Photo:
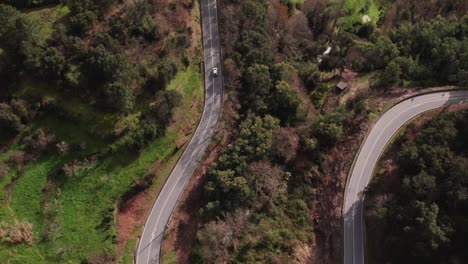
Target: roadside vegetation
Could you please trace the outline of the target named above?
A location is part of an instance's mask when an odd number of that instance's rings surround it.
[[[386,169],[390,166],[382,168],[371,184],[367,192],[366,224],[368,241],[375,241],[368,247],[368,253],[373,263],[465,263],[468,259],[465,248],[467,242],[466,223],[468,219],[467,207],[468,179],[468,143],[466,135],[468,127],[468,113],[466,110],[458,113],[444,113],[436,116],[419,130],[409,128],[407,133],[392,146],[391,156],[387,156],[394,164],[391,171]]]
[[[0,148],[0,263],[98,263],[121,262],[122,254],[117,245],[119,234],[115,216],[119,214],[121,197],[130,198],[129,191],[136,185],[143,189],[162,184],[170,171],[165,167],[189,140],[202,109],[203,89],[199,66],[201,55],[199,47],[197,13],[193,0],[155,6],[151,1],[128,2],[75,0],[71,1],[11,1],[0,5],[0,47],[3,51],[0,55]],[[181,24],[174,15],[186,18]]]

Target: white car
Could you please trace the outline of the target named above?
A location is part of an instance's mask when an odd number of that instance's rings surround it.
[[[212,73],[214,77],[217,77],[218,75],[218,68],[213,68]]]

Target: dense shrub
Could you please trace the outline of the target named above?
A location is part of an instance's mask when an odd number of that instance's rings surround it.
[[[7,51],[9,56],[13,56],[17,55],[20,45],[24,41],[30,41],[33,36],[32,29],[32,21],[13,7],[9,5],[0,4],[0,25],[2,25],[0,28],[0,48],[1,48]]]

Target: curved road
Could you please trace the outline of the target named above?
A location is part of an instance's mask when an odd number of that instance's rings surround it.
[[[361,147],[352,168],[347,184],[343,209],[344,233],[344,264],[361,264],[365,263],[363,204],[364,200],[364,196],[363,192],[368,184],[372,176],[377,163],[386,146],[395,134],[403,125],[414,117],[426,111],[454,104],[464,103],[468,103],[468,90],[462,90],[458,91],[451,91],[431,93],[420,95],[403,101],[391,108],[379,119],[370,132]]]
[[[218,29],[218,24],[216,0],[201,0],[202,29],[203,35],[205,90],[205,102],[202,117],[196,131],[189,144],[176,165],[168,179],[154,205],[145,225],[138,247],[135,258],[136,264],[150,264],[159,263],[160,251],[166,226],[181,194],[204,154],[214,134],[221,112],[223,96],[223,85],[220,58],[220,49]],[[216,67],[219,69],[219,77],[214,77],[211,70]]]

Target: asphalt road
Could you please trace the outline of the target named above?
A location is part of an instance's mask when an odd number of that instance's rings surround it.
[[[363,211],[364,197],[363,192],[368,184],[372,176],[377,163],[386,146],[392,138],[395,133],[406,123],[414,117],[426,111],[454,104],[463,103],[468,103],[468,91],[458,91],[442,92],[425,94],[405,100],[388,110],[377,122],[372,129],[363,143],[356,159],[347,184],[343,209],[344,237],[344,264],[363,264],[365,260],[364,222]]]
[[[201,0],[202,29],[203,35],[205,90],[205,102],[202,117],[196,131],[189,144],[176,165],[159,195],[146,222],[137,250],[135,260],[137,264],[159,263],[160,252],[166,226],[176,205],[178,200],[194,171],[197,167],[207,148],[210,143],[215,131],[221,112],[223,96],[223,85],[220,58],[220,49],[218,27],[217,9],[216,0]],[[212,74],[212,69],[217,67],[219,72],[219,76],[215,78]]]

